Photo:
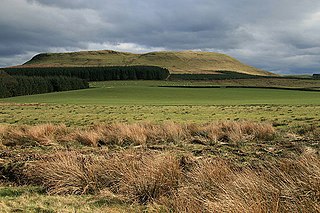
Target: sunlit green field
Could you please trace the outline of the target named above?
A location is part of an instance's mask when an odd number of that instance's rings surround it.
[[[108,82],[92,83],[93,88],[82,90],[54,93],[10,98],[1,100],[3,102],[28,103],[44,103],[67,104],[84,104],[107,105],[196,105],[236,105],[269,104],[284,104],[288,105],[315,104],[320,104],[320,93],[318,92],[267,89],[245,88],[178,88],[158,87],[163,82],[147,81],[127,81],[122,82]]]
[[[78,125],[84,126],[98,123],[127,122],[131,123],[145,121],[160,122],[170,120],[181,122],[189,122],[202,123],[220,120],[248,120],[273,122],[276,126],[294,126],[308,124],[318,124],[320,120],[320,93],[316,92],[264,89],[224,88],[169,88],[157,87],[161,85],[183,85],[187,82],[132,81],[121,81],[117,82],[100,82],[92,83],[90,89],[38,95],[17,97],[0,100],[0,123],[7,124],[64,123],[71,126]]]

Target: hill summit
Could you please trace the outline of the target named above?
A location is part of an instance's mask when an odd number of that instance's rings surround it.
[[[184,73],[207,74],[213,74],[217,71],[231,71],[255,75],[264,75],[269,76],[274,74],[242,63],[236,59],[224,54],[211,52],[193,51],[167,51],[153,52],[142,54],[137,54],[126,52],[121,52],[110,50],[102,50],[100,51],[86,51],[66,53],[42,53],[35,56],[29,61],[18,67],[52,67],[75,66],[122,66],[139,65],[158,66],[166,68],[172,73]]]

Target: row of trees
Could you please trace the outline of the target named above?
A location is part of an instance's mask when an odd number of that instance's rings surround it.
[[[313,78],[320,79],[320,74],[313,74]]]
[[[78,78],[61,76],[43,77],[16,76],[12,76],[8,75],[1,71],[0,76],[0,98],[3,98],[24,95],[28,95],[44,93],[63,91],[81,89],[88,88],[89,86],[88,82],[82,79]]]
[[[169,75],[169,71],[164,68],[153,66],[111,66],[109,67],[53,67],[31,68],[6,68],[5,70],[8,74],[13,75],[39,76],[61,76],[76,77],[90,81],[95,81],[118,80],[162,80],[166,79]]]
[[[240,73],[232,71],[216,71],[220,73],[218,74],[171,74],[170,76],[170,80],[218,80],[237,79],[249,79],[265,77],[266,76],[249,75],[251,74]]]

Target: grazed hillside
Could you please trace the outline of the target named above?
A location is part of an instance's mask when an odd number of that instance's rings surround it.
[[[227,55],[218,53],[208,52],[186,51],[177,52],[171,51],[153,52],[142,54],[136,54],[125,52],[120,52],[109,50],[103,50],[101,51],[87,51],[67,53],[46,53],[38,54],[29,61],[22,65],[22,67],[49,66],[113,66],[136,65],[150,65],[163,67],[169,69],[171,73],[214,73],[219,70],[225,70],[257,75],[274,75],[273,73],[267,72],[247,65]]]

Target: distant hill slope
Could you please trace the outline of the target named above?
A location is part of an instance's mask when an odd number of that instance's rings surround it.
[[[166,68],[172,73],[202,73],[200,74],[214,73],[219,70],[224,70],[256,75],[275,75],[275,74],[249,66],[227,55],[218,53],[193,51],[183,51],[179,52],[173,51],[152,52],[144,54],[136,54],[125,52],[120,52],[109,50],[104,50],[100,51],[86,51],[67,53],[44,53],[36,55],[29,61],[18,67],[34,67],[67,66],[114,66],[137,65],[147,65],[158,66]]]

